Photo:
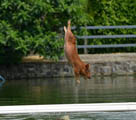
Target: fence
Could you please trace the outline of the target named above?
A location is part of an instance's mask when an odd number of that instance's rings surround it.
[[[100,35],[84,36],[77,36],[77,39],[84,39],[84,45],[79,45],[76,47],[80,48],[84,48],[84,53],[86,54],[88,53],[87,49],[90,48],[112,48],[127,47],[136,47],[136,44],[130,44],[132,43],[128,44],[114,44],[98,45],[88,45],[87,43],[89,38],[90,39],[108,39],[113,38],[111,39],[122,38],[136,38],[136,35],[134,34],[126,34],[128,35],[122,34],[124,35],[120,34],[122,35]],[[125,25],[123,26],[92,26],[80,27],[80,29],[85,28],[88,30],[104,29],[136,29],[136,25]],[[72,27],[72,29],[74,29],[77,27]]]

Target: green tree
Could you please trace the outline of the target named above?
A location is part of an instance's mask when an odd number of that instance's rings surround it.
[[[30,52],[37,53],[43,56],[47,59],[53,59],[57,60],[63,53],[63,49],[62,48],[64,40],[60,36],[61,31],[60,28],[67,24],[67,20],[71,19],[73,26],[77,26],[77,28],[80,26],[95,25],[93,26],[104,25],[127,25],[131,24],[132,25],[136,24],[135,20],[136,16],[135,12],[136,10],[136,2],[133,0],[0,0],[0,32],[1,30],[0,37],[0,63],[16,63],[21,61],[22,57],[28,55]],[[127,30],[100,30],[88,31],[84,29],[80,31],[78,29],[73,32],[79,35],[83,35],[88,34],[88,35],[95,34],[93,35],[104,34],[128,34],[126,33],[132,34],[136,33],[136,31],[131,29],[126,31]],[[99,40],[94,39],[90,41],[89,40],[89,44],[101,44],[124,43],[130,43],[128,42],[134,43],[136,39],[111,39],[107,40],[103,39]],[[91,50],[90,53],[95,53],[101,50]],[[83,43],[83,41],[78,41],[78,43]]]
[[[60,36],[60,28],[67,24],[68,19],[71,19],[73,24],[78,25],[83,25],[84,22],[88,21],[87,17],[88,17],[86,13],[83,10],[83,6],[76,0],[23,0],[1,0],[0,3],[0,32],[1,30],[0,37],[0,63],[15,63],[21,61],[22,57],[27,55],[32,51],[39,54],[43,56],[47,59],[54,59],[56,60],[62,55],[63,51],[62,47],[63,45],[63,41],[64,41]]]

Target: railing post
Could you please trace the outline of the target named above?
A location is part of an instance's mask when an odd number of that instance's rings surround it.
[[[88,40],[86,39],[84,39],[84,45],[88,45]],[[84,54],[88,54],[88,49],[86,48],[84,48]]]

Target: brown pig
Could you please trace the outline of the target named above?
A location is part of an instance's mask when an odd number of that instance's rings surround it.
[[[76,39],[71,30],[71,23],[69,19],[67,29],[64,25],[65,37],[64,51],[66,56],[66,59],[67,57],[69,63],[72,65],[76,81],[78,82],[76,83],[80,83],[80,76],[82,76],[86,79],[90,79],[91,76],[90,71],[90,66],[89,64],[85,64],[80,58],[77,51],[76,44]]]

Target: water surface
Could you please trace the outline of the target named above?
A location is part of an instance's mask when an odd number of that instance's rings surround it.
[[[136,77],[134,76],[121,76],[119,77],[94,77],[88,81],[81,79],[81,83],[80,85],[76,85],[74,78],[55,78],[37,79],[15,80],[9,80],[0,86],[0,105],[20,105],[41,104],[60,104],[81,103],[101,103],[122,102],[136,102]],[[0,115],[0,119],[3,120],[56,120],[65,115],[69,116],[70,120],[136,120],[136,112],[99,112],[95,113],[85,112],[81,112],[77,113],[54,113],[50,114],[44,113],[19,114],[8,114]]]
[[[136,100],[136,77],[134,76],[121,76],[119,77],[94,77],[91,79],[87,81],[83,79],[81,79],[81,83],[80,85],[76,85],[74,78],[56,78],[36,79],[16,80],[9,80],[4,83],[0,88],[0,105],[20,105],[41,104],[60,104],[81,103],[94,103],[125,102],[135,102]]]
[[[50,114],[44,113],[24,114],[12,114],[0,115],[0,119],[3,120],[61,120],[58,118],[62,118],[64,116],[68,116],[69,118],[69,120],[136,120],[136,112],[99,112],[95,113],[85,112],[80,112],[78,113],[54,113]]]

